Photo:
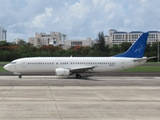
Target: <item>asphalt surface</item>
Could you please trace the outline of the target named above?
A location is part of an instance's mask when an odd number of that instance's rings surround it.
[[[120,76],[116,77],[110,76],[89,76],[83,77],[80,79],[75,78],[74,76],[72,77],[65,77],[47,76],[24,76],[20,79],[16,76],[1,76],[0,79],[0,86],[160,86],[160,77],[153,77],[149,76],[139,77],[124,77]]]
[[[150,76],[111,76],[100,75],[98,76],[85,76],[81,79],[76,79],[75,76],[67,77],[45,76],[46,75],[36,76],[30,76],[26,75],[20,79],[16,76],[0,76],[0,120],[109,120],[160,120],[160,77]]]
[[[106,73],[82,73],[81,75],[85,77],[86,76],[151,76],[156,77],[160,76],[160,72],[108,72]],[[32,74],[25,74],[22,76],[30,76],[28,75],[35,76],[45,76],[43,75],[49,76],[53,76],[56,74],[52,73],[42,73],[36,74],[38,73],[34,73]],[[14,73],[8,72],[0,72],[0,76],[18,76],[13,74]]]

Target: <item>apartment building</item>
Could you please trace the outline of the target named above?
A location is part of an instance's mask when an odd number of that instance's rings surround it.
[[[64,49],[67,49],[71,47],[72,46],[93,46],[93,45],[95,42],[95,40],[91,40],[91,38],[86,38],[88,39],[80,39],[82,40],[78,39],[70,40],[65,40],[64,47]]]
[[[68,37],[64,34],[59,33],[61,32],[51,32],[50,34],[42,33],[37,33],[36,32],[35,37],[30,37],[28,40],[28,42],[34,45],[35,46],[50,45],[55,45],[53,46],[62,45],[64,44],[64,40],[68,39],[66,38]]]
[[[7,36],[6,38],[7,34],[6,36],[7,30],[3,30],[5,29],[0,26],[0,41],[1,41],[5,40],[6,42]]]
[[[129,42],[133,43],[140,37],[143,32],[141,31],[136,31],[128,32],[118,31],[114,29],[110,29],[112,30],[109,30],[109,39],[108,44],[112,45],[116,44],[120,44],[124,42]],[[160,41],[160,32],[158,31],[147,31],[149,32],[149,36],[147,42],[151,44],[154,42],[156,42]]]

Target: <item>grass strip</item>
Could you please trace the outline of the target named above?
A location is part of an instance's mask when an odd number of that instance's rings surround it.
[[[135,68],[131,68],[124,70],[120,71],[123,72],[160,72],[160,66],[136,66]]]
[[[7,64],[11,62],[6,62],[2,61],[4,62],[0,62],[0,64]]]
[[[0,66],[0,72],[8,72],[2,67],[4,66]]]

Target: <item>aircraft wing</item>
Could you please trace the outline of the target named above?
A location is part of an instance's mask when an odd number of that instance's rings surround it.
[[[80,72],[85,72],[91,70],[92,70],[96,67],[98,66],[85,66],[81,67],[77,67],[68,69],[71,70],[69,71],[73,73]]]

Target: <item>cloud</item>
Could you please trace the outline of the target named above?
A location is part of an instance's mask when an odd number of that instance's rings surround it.
[[[32,26],[30,27],[33,27],[42,28],[40,27],[44,28],[45,27],[45,23],[48,19],[48,18],[52,16],[52,10],[53,12],[52,8],[46,8],[45,11],[45,13],[41,14],[36,16],[32,22]]]
[[[147,0],[140,0],[141,3],[145,3],[149,1]]]
[[[44,32],[49,33],[52,31],[57,31],[63,33],[67,35],[69,39],[84,38],[90,37],[94,39],[97,35],[99,31],[104,31],[105,34],[107,34],[109,29],[113,28],[119,30],[127,31],[129,32],[133,30],[149,31],[150,30],[159,30],[160,26],[160,15],[159,17],[160,10],[159,6],[160,2],[159,0],[153,0],[155,1],[147,0],[119,0],[121,1],[113,0],[59,0],[61,1],[53,0],[48,0],[44,1],[40,0],[0,0],[1,4],[0,5],[0,26],[7,30],[7,35],[8,41],[13,41],[14,38],[21,37],[27,41],[29,37],[33,37],[36,32]]]
[[[59,21],[60,19],[61,18],[57,17],[51,22],[55,23]]]

